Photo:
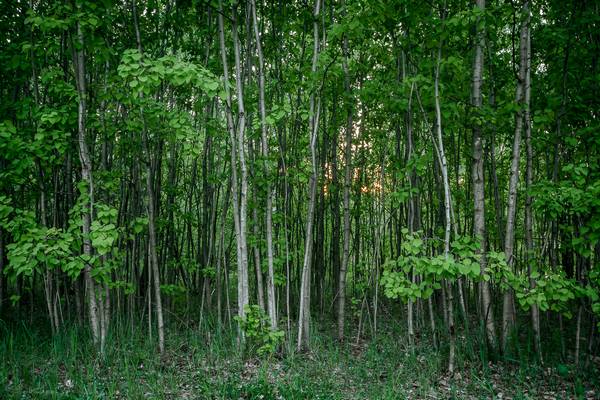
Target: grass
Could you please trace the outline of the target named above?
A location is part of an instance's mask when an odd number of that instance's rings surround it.
[[[156,340],[149,340],[147,332],[115,328],[108,340],[107,352],[103,357],[96,355],[85,330],[70,327],[54,337],[23,324],[7,327],[0,323],[0,399],[308,399],[379,399],[426,398],[434,399],[503,398],[526,399],[555,398],[582,398],[598,396],[598,365],[593,364],[585,371],[577,371],[573,366],[550,359],[542,366],[530,361],[521,352],[511,361],[483,362],[476,343],[459,339],[457,374],[450,378],[445,372],[447,348],[436,351],[424,335],[418,338],[414,350],[409,349],[401,326],[387,326],[375,340],[356,342],[355,338],[342,345],[332,339],[332,327],[318,327],[327,331],[314,331],[311,353],[278,355],[265,359],[242,355],[236,345],[235,332],[225,332],[219,335],[194,328],[173,327],[167,333],[167,354],[161,358],[157,353]]]

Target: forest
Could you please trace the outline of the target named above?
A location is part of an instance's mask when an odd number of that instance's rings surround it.
[[[0,0],[0,399],[600,399],[600,0]]]

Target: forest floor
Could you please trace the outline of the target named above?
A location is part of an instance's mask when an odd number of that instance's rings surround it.
[[[0,322],[0,399],[414,399],[541,399],[600,398],[600,359],[592,358],[587,367],[577,371],[572,364],[546,360],[545,365],[525,360],[522,354],[516,359],[491,362],[481,360],[482,354],[476,344],[463,342],[457,354],[457,373],[451,377],[445,373],[447,348],[437,352],[430,341],[418,337],[413,351],[409,350],[400,327],[381,332],[375,340],[357,341],[354,337],[341,346],[328,332],[314,332],[312,352],[288,355],[275,355],[267,359],[239,354],[233,335],[202,334],[192,327],[168,331],[166,356],[160,357],[155,349],[156,338],[150,341],[146,332],[121,333],[109,338],[106,355],[102,357],[96,356],[84,334],[73,329],[52,338],[22,326],[9,329]]]

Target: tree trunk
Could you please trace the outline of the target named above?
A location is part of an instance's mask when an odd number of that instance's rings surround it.
[[[445,219],[444,252],[445,259],[450,255],[451,223],[452,225],[451,214],[451,195],[448,176],[447,160],[445,155],[442,131],[442,118],[440,106],[439,81],[440,66],[441,60],[441,42],[438,51],[435,73],[434,88],[436,123],[436,128],[438,156],[442,176],[444,192],[444,212]],[[447,281],[446,284],[448,317],[448,327],[450,338],[450,345],[448,367],[448,371],[451,375],[454,371],[455,347],[455,334],[453,304],[453,290],[451,282]]]
[[[75,51],[74,58],[78,96],[78,135],[79,155],[81,166],[81,177],[86,186],[88,199],[87,197],[82,213],[83,252],[87,259],[84,269],[84,277],[88,299],[90,323],[94,345],[99,345],[99,329],[98,312],[96,299],[95,284],[91,274],[91,266],[88,261],[92,258],[93,252],[91,241],[89,237],[91,226],[91,217],[93,209],[93,191],[92,166],[86,141],[86,116],[87,110],[86,101],[87,97],[86,90],[85,60],[84,49],[84,35],[79,20],[76,23],[78,47]]]
[[[481,90],[483,74],[483,51],[485,43],[485,30],[482,18],[477,17],[477,33],[473,71],[472,94],[472,103],[475,115],[473,126],[473,155],[472,172],[474,204],[473,232],[480,245],[478,252],[480,259],[480,271],[483,276],[487,266],[486,250],[485,199],[484,165],[482,135],[482,121],[479,120],[482,106],[482,97]],[[481,313],[489,345],[493,348],[496,344],[496,337],[494,319],[490,293],[489,282],[483,279],[480,284],[481,296]],[[485,0],[477,0],[477,8],[483,12],[485,8]]]
[[[164,334],[164,325],[162,303],[160,288],[160,277],[156,244],[156,237],[155,214],[156,210],[155,199],[154,177],[156,172],[157,166],[153,164],[149,146],[148,131],[143,106],[140,106],[140,116],[142,120],[142,143],[145,156],[145,162],[147,170],[146,177],[146,190],[148,198],[147,208],[148,216],[148,230],[149,238],[148,247],[150,266],[152,272],[155,306],[157,317],[157,324],[159,340],[159,350],[162,355],[165,351]],[[132,0],[132,8],[138,50],[143,59],[143,48],[142,46],[135,0]],[[140,99],[143,99],[143,94],[140,90],[139,95]]]
[[[525,88],[524,99],[525,105],[524,116],[526,147],[526,190],[525,213],[525,236],[527,268],[530,287],[533,290],[536,286],[536,281],[532,276],[534,252],[533,231],[532,197],[530,191],[533,180],[533,153],[531,139],[530,97],[531,89],[531,58],[530,35],[528,31],[527,38],[526,63]],[[539,307],[535,302],[531,307],[531,318],[532,328],[534,335],[534,348],[541,362],[543,359],[541,349],[540,324]]]
[[[353,115],[352,93],[348,68],[348,38],[345,34],[342,42],[343,48],[343,56],[342,63],[344,74],[344,86],[346,94],[346,104],[347,118],[345,132],[344,163],[345,163],[344,172],[343,211],[343,244],[341,268],[339,272],[337,304],[338,306],[338,339],[343,342],[344,336],[345,312],[346,290],[346,275],[348,267],[350,255],[350,241],[351,237],[350,226],[350,194],[352,163],[352,147]],[[344,2],[341,7],[345,7]]]
[[[264,173],[267,179],[266,190],[267,195],[266,202],[266,230],[267,252],[267,263],[268,269],[267,274],[267,294],[268,312],[272,329],[277,329],[277,315],[275,299],[274,268],[273,239],[272,214],[273,203],[271,186],[270,181],[268,135],[266,117],[265,84],[265,72],[264,59],[262,49],[262,40],[258,24],[255,0],[251,0],[252,14],[257,53],[259,64],[259,103],[261,127],[261,144],[262,156],[264,160]]]
[[[310,95],[309,129],[310,135],[311,173],[309,185],[309,200],[306,224],[305,246],[301,282],[297,347],[298,351],[309,348],[310,336],[310,292],[312,249],[313,240],[312,235],[316,194],[317,174],[316,146],[319,120],[320,106],[320,98],[316,98],[316,90],[313,90]],[[313,76],[316,74],[319,51],[319,31],[318,27],[320,8],[320,0],[316,0],[313,15],[314,45],[311,71]]]
[[[231,147],[232,193],[234,220],[236,234],[238,285],[238,316],[243,319],[245,315],[245,306],[249,304],[248,271],[248,257],[246,235],[247,178],[244,147],[245,120],[240,65],[239,39],[237,32],[237,9],[233,10],[232,26],[235,58],[236,82],[236,90],[238,106],[237,124],[233,123],[232,98],[229,86],[229,75],[227,57],[224,34],[223,9],[222,1],[220,1],[218,17],[220,46],[224,75],[224,84],[226,95],[226,115]],[[240,165],[241,181],[238,186],[238,173],[237,166],[238,160]],[[240,187],[240,192],[238,195],[238,187]]]
[[[523,126],[523,111],[520,106],[515,116],[515,128],[510,175],[505,240],[504,250],[508,265],[511,270],[514,266],[515,219],[516,219],[517,195],[518,178],[519,172],[520,150],[521,137]],[[524,89],[526,77],[527,63],[527,54],[529,31],[529,2],[526,0],[523,5],[523,13],[526,17],[522,19],[520,34],[520,66],[515,98],[517,103],[522,106],[524,102]],[[506,348],[508,337],[515,323],[514,306],[514,298],[512,290],[508,289],[504,294],[503,307],[502,344],[502,349]]]
[[[258,215],[257,207],[255,206],[252,211],[254,243],[253,247],[255,270],[256,276],[257,296],[258,304],[261,310],[265,311],[264,296],[264,287],[262,271],[261,266],[261,262],[259,240],[260,234],[259,230]],[[256,205],[256,197],[254,194],[253,199],[254,204]]]

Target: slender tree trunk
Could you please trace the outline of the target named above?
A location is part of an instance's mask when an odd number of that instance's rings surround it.
[[[82,215],[83,253],[89,261],[93,254],[92,244],[89,237],[91,228],[91,218],[93,210],[93,192],[92,165],[86,140],[86,118],[87,108],[86,101],[87,97],[84,46],[84,36],[80,22],[77,19],[76,24],[78,45],[74,52],[74,61],[76,73],[76,79],[78,95],[78,135],[79,155],[81,166],[81,177],[86,186],[87,194],[87,198],[83,210]],[[93,341],[96,346],[99,345],[99,330],[98,309],[96,299],[96,293],[95,284],[91,274],[91,265],[87,260],[84,269],[84,275],[86,290],[88,297],[89,315]]]
[[[269,158],[268,135],[266,117],[265,84],[265,70],[263,53],[262,48],[262,40],[257,19],[256,6],[255,0],[251,0],[253,24],[259,65],[259,103],[261,127],[261,144],[262,156],[264,160],[264,173],[267,178],[266,191],[266,230],[267,252],[267,264],[268,268],[267,275],[267,294],[268,312],[272,329],[277,329],[277,317],[274,278],[273,230],[272,216],[273,206],[272,193],[270,181]]]
[[[407,143],[406,150],[406,158],[405,162],[408,164],[412,158],[414,150],[412,122],[412,92],[415,85],[412,85],[408,101],[408,105],[406,119]],[[408,299],[407,306],[407,327],[409,343],[411,347],[411,351],[414,351],[414,302],[412,299]],[[416,197],[411,193],[409,198],[407,218],[408,220],[408,229],[410,234],[414,233],[416,229],[416,220],[417,204]],[[409,185],[412,190],[416,182],[416,172],[413,168],[409,173]],[[410,274],[410,279],[412,283],[415,283],[415,277],[414,270],[411,269]],[[406,78],[404,63],[405,64],[403,56],[403,79]]]
[[[341,268],[340,249],[340,230],[341,226],[340,205],[340,190],[338,160],[338,134],[332,134],[331,151],[331,166],[332,170],[331,193],[331,209],[332,219],[331,223],[332,227],[331,240],[331,255],[332,273],[331,271],[332,281],[331,286],[334,293],[338,293],[339,281],[339,272]],[[332,126],[337,126],[337,93],[332,101],[331,122]]]
[[[582,312],[583,308],[581,304],[578,307],[577,317],[576,324],[575,348],[575,352],[574,356],[575,360],[575,364],[578,368],[579,366],[580,354],[581,330]]]
[[[437,139],[438,155],[442,176],[444,191],[445,228],[444,245],[444,256],[448,259],[450,251],[451,227],[452,222],[451,217],[451,195],[448,176],[447,160],[445,155],[442,131],[442,124],[440,104],[439,83],[439,77],[441,58],[441,42],[438,51],[434,84],[436,124],[436,133]],[[447,280],[446,284],[448,319],[448,327],[450,338],[450,345],[448,367],[448,371],[451,375],[454,371],[455,351],[455,333],[454,320],[453,289],[451,283]]]
[[[234,222],[236,233],[238,277],[238,317],[245,318],[245,308],[249,303],[248,264],[247,235],[247,171],[244,146],[245,136],[245,117],[240,60],[240,47],[237,29],[237,7],[234,7],[232,19],[232,28],[234,48],[236,79],[236,92],[238,109],[237,124],[233,123],[232,98],[229,86],[229,75],[224,34],[223,13],[222,1],[219,1],[219,33],[222,61],[224,73],[224,83],[226,95],[226,114],[228,130],[230,135],[232,178],[232,193],[234,213]],[[238,186],[237,165],[239,160],[240,181]]]
[[[54,294],[53,279],[54,273],[44,261],[45,270],[43,275],[44,285],[44,291],[47,309],[53,335],[57,333],[59,323],[56,311],[56,304],[54,300]],[[38,179],[37,179],[39,194],[39,209],[40,221],[43,228],[48,228],[47,216],[45,175],[42,166],[41,160],[37,157],[35,162],[38,173]],[[36,107],[42,107],[40,100],[40,94],[38,82],[38,76],[34,52],[31,48],[30,53],[32,76],[33,95]],[[33,28],[30,33],[30,38],[33,45],[35,42]],[[29,8],[33,11],[33,1],[29,1]]]
[[[225,255],[224,241],[225,235],[225,224],[229,202],[232,193],[231,186],[232,179],[230,178],[226,187],[223,211],[221,215],[220,230],[220,236],[217,254],[217,270],[216,274],[217,286],[217,317],[219,328],[221,327],[222,323],[222,278],[223,272],[222,272]],[[227,287],[225,292],[228,293]],[[227,279],[225,276],[225,282]],[[226,274],[226,267],[225,272]]]
[[[155,199],[154,177],[158,168],[157,164],[152,162],[152,156],[150,152],[147,126],[143,106],[140,106],[140,116],[142,120],[142,142],[147,170],[146,177],[146,190],[148,198],[147,208],[148,216],[148,247],[150,266],[152,272],[155,306],[157,317],[157,324],[159,340],[159,350],[162,355],[165,350],[164,335],[164,326],[162,302],[160,288],[160,273],[156,242],[156,237],[155,214],[156,210]],[[142,46],[135,0],[132,0],[132,8],[138,50],[143,59],[143,48]],[[140,99],[143,99],[143,94],[140,90],[139,95]]]
[[[238,267],[238,312],[240,317],[244,317],[245,313],[244,307],[249,304],[248,254],[247,245],[247,199],[248,183],[245,150],[245,128],[246,120],[243,95],[241,63],[240,58],[240,42],[238,37],[237,14],[237,10],[234,6],[232,24],[236,78],[236,91],[238,110],[237,129],[237,144],[238,156],[240,167],[240,214],[239,218],[240,228],[240,235],[239,239],[240,243],[241,263]]]
[[[532,276],[533,270],[534,247],[533,236],[533,229],[532,198],[530,191],[533,180],[533,153],[531,139],[530,99],[531,87],[531,59],[530,36],[528,31],[527,38],[526,63],[525,90],[524,97],[525,106],[524,116],[526,147],[526,190],[525,213],[525,227],[526,255],[528,276],[531,289],[535,289],[536,285],[536,279]],[[543,361],[541,349],[540,324],[539,307],[535,302],[531,307],[531,320],[534,337],[534,347],[540,361]]]
[[[486,150],[486,155],[489,160],[489,168],[490,180],[492,183],[492,193],[494,201],[495,219],[497,227],[496,231],[497,235],[497,245],[500,247],[504,245],[504,234],[505,228],[503,214],[504,210],[501,201],[497,172],[496,161],[496,152],[495,148],[496,134],[497,129],[496,124],[491,122],[487,124],[490,131],[490,140]],[[490,88],[489,100],[488,104],[495,112],[496,108],[496,91],[494,69],[491,61],[488,68],[489,72]],[[492,49],[490,44],[487,48],[489,58],[492,59]],[[490,241],[489,240],[485,243],[489,245]]]
[[[258,214],[257,207],[254,207],[252,211],[254,243],[253,247],[255,270],[256,275],[257,295],[258,304],[261,310],[265,311],[264,294],[264,286],[261,265],[260,249],[259,245],[260,231],[259,233]],[[256,195],[253,198],[255,205],[256,203]]]
[[[521,138],[523,126],[523,111],[520,106],[515,117],[515,129],[510,174],[506,228],[504,249],[508,265],[511,270],[514,266],[515,221],[516,220],[517,192],[519,170],[520,150]],[[524,17],[521,24],[520,37],[520,64],[519,73],[516,91],[516,102],[523,107],[524,103],[524,88],[526,79],[527,63],[527,54],[529,31],[529,1],[525,0],[523,7],[523,13]],[[508,289],[504,294],[503,307],[502,348],[506,348],[509,335],[515,323],[514,306],[514,298],[512,290]]]
[[[473,227],[474,235],[481,245],[478,251],[480,258],[480,267],[481,275],[485,274],[487,263],[486,253],[485,198],[484,165],[482,131],[482,121],[479,120],[482,106],[482,99],[481,90],[483,74],[483,51],[485,44],[485,30],[482,17],[477,17],[477,33],[473,71],[472,94],[472,103],[475,114],[473,126],[473,155],[472,172],[474,203],[474,210]],[[494,319],[488,280],[482,280],[480,284],[481,298],[481,313],[489,345],[495,348],[496,342],[496,337]],[[477,7],[482,13],[485,9],[485,0],[477,0]]]
[[[337,305],[338,303],[338,339],[343,342],[344,336],[345,312],[346,292],[346,275],[348,267],[350,255],[351,226],[350,225],[350,194],[352,163],[352,142],[353,120],[353,106],[351,98],[352,93],[348,68],[348,38],[345,34],[342,42],[343,50],[343,56],[342,63],[344,74],[344,85],[347,99],[346,104],[347,118],[345,132],[344,164],[343,217],[343,246],[341,267],[339,271]],[[344,2],[341,7],[345,7]]]
[[[420,229],[420,219],[419,204],[417,196],[412,191],[417,188],[418,177],[414,166],[408,173],[409,185],[411,192],[409,196],[407,218],[408,229],[410,234],[412,234]],[[407,144],[406,149],[405,162],[407,165],[413,161],[414,151],[413,123],[412,108],[413,93],[415,85],[414,82],[411,86],[405,118]],[[414,301],[408,298],[407,307],[407,323],[408,339],[413,352],[414,338]],[[407,75],[406,56],[403,50],[401,62],[402,66],[402,80],[407,80]],[[415,284],[416,275],[412,269],[410,272],[410,281]]]
[[[311,163],[312,167],[309,185],[309,201],[306,225],[305,247],[301,281],[299,316],[297,344],[297,350],[308,349],[310,341],[310,292],[312,249],[313,240],[312,235],[316,194],[317,174],[316,146],[319,120],[320,106],[320,97],[317,99],[318,91],[314,88],[310,95],[309,129],[310,135],[310,145]],[[318,29],[320,9],[320,0],[316,0],[313,15],[313,28],[314,32],[313,41],[313,54],[311,71],[314,77],[317,70],[317,64],[319,53],[319,29]]]
[[[54,310],[53,291],[54,293],[53,284],[53,272],[44,261],[45,269],[43,276],[44,286],[44,292],[48,314],[50,320],[51,330],[53,335],[57,333],[58,323]],[[38,189],[40,194],[39,199],[39,211],[41,226],[48,229],[47,221],[46,194],[46,188],[44,182],[44,175],[40,160],[36,159],[36,163],[38,171]],[[34,83],[36,80],[34,77]]]
[[[589,329],[588,343],[586,360],[585,367],[586,368],[590,367],[589,366],[590,361],[593,355],[594,341],[594,336],[597,329],[596,320],[596,315],[593,315],[591,319],[591,323]]]

